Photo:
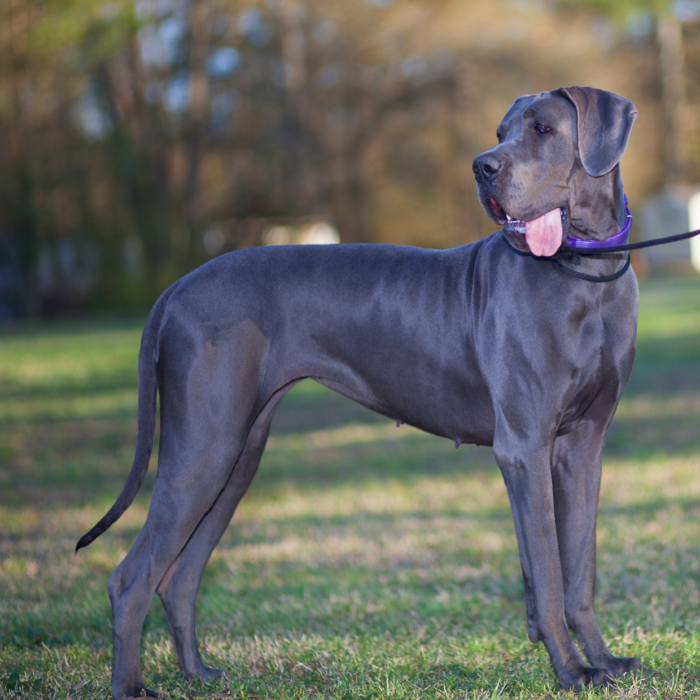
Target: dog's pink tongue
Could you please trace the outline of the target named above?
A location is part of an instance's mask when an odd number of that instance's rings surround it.
[[[526,240],[531,252],[536,256],[545,257],[551,257],[556,253],[562,242],[562,227],[560,209],[557,208],[534,220],[526,222],[525,227]]]

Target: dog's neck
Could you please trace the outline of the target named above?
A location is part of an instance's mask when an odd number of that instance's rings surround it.
[[[592,178],[581,169],[581,176],[572,181],[572,199],[569,210],[570,220],[569,229],[566,235],[571,237],[604,241],[621,230],[625,224],[626,216],[623,187],[619,164],[608,173],[598,178]]]

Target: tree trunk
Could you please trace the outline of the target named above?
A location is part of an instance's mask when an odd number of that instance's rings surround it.
[[[315,202],[309,158],[309,148],[306,89],[307,83],[306,48],[303,26],[305,11],[301,4],[293,4],[285,8],[282,29],[282,48],[286,97],[285,135],[287,154],[285,161],[286,195],[286,207],[297,215],[308,215]]]
[[[11,89],[11,119],[5,133],[5,167],[14,174],[5,181],[11,183],[8,191],[3,193],[6,229],[18,261],[20,279],[21,313],[30,313],[35,290],[33,276],[39,248],[39,236],[34,198],[34,180],[31,165],[31,104],[33,89],[31,82],[28,43],[28,36],[30,21],[30,8],[15,0],[9,4],[9,20],[5,26],[8,33],[10,56],[8,63]]]
[[[187,171],[184,185],[183,198],[184,217],[190,238],[188,249],[189,255],[194,253],[196,234],[201,224],[200,170],[203,157],[207,115],[207,95],[208,89],[207,68],[209,6],[207,0],[193,0],[190,11],[191,38],[190,43],[190,75],[189,120],[186,137],[187,159]]]
[[[685,129],[685,110],[686,96],[684,70],[683,34],[680,21],[670,14],[659,17],[657,33],[660,52],[660,64],[662,97],[665,121],[664,154],[666,182],[671,183],[683,183],[685,173],[683,148]]]

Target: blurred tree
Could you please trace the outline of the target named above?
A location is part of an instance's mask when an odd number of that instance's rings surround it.
[[[659,76],[664,115],[664,173],[666,183],[683,183],[687,181],[690,162],[688,155],[688,135],[692,128],[688,114],[683,22],[697,22],[700,11],[700,3],[690,0],[679,1],[663,0],[561,0],[562,6],[576,6],[590,8],[613,18],[620,23],[638,22],[649,16],[655,22],[659,56]]]
[[[657,31],[660,53],[660,69],[665,118],[665,170],[666,180],[671,183],[680,182],[685,180],[683,150],[685,145],[684,122],[686,103],[683,38],[681,23],[672,12],[664,12],[657,16]]]
[[[21,282],[13,294],[23,300],[24,312],[52,313],[85,307],[146,305],[169,283],[215,253],[260,242],[262,230],[276,223],[322,218],[336,225],[344,241],[386,241],[435,246],[458,245],[488,233],[491,227],[474,195],[471,159],[494,142],[495,127],[515,95],[567,84],[596,84],[628,94],[645,108],[644,152],[631,145],[630,187],[641,192],[655,188],[663,151],[655,114],[660,80],[655,72],[657,49],[645,40],[609,40],[595,18],[605,15],[627,28],[631,17],[666,12],[669,3],[561,0],[558,11],[536,0],[338,0],[16,0],[0,5],[0,146],[6,159],[0,180],[0,319],[14,269]],[[681,103],[683,91],[668,85],[663,92]],[[678,77],[678,62],[669,53],[667,74]]]
[[[38,249],[37,213],[33,202],[30,141],[30,121],[23,118],[28,109],[32,93],[32,87],[29,69],[29,30],[32,19],[30,9],[18,0],[12,0],[0,7],[0,49],[5,58],[0,64],[0,79],[2,83],[2,101],[5,119],[0,130],[0,150],[3,154],[5,176],[0,179],[0,237],[3,241],[0,252],[5,258],[0,269],[9,279],[0,286],[4,293],[1,316],[8,319],[26,310],[23,302],[29,297],[31,286],[29,274],[36,262]]]

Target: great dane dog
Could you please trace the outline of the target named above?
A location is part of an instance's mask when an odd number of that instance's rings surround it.
[[[492,445],[510,498],[524,578],[529,640],[544,642],[563,688],[581,689],[641,668],[639,660],[612,656],[593,616],[596,522],[604,438],[633,365],[638,307],[638,287],[632,270],[615,280],[598,284],[566,274],[550,260],[554,256],[570,267],[578,262],[561,250],[566,237],[605,241],[625,223],[625,204],[619,164],[637,113],[631,101],[600,89],[573,87],[517,98],[497,130],[498,144],[473,161],[479,195],[487,215],[504,229],[474,243],[446,251],[386,245],[286,246],[242,250],[215,258],[171,286],[155,304],[146,323],[139,356],[138,431],[135,459],[122,493],[106,516],[77,544],[84,547],[106,530],[129,507],[146,473],[153,443],[157,390],[161,401],[161,432],[158,470],[147,519],[133,546],[107,583],[113,613],[113,695],[118,700],[143,693],[140,644],[143,622],[154,592],[158,591],[174,636],[178,660],[186,676],[208,680],[223,673],[202,664],[195,633],[195,600],[205,565],[257,470],[275,410],[283,396],[302,378],[310,378],[382,414],[460,443]],[[604,254],[581,259],[576,269],[590,276],[610,276],[626,263],[622,254]],[[568,630],[573,630],[586,663]]]

